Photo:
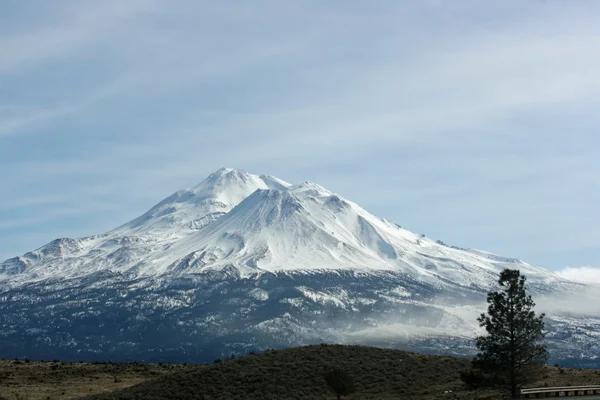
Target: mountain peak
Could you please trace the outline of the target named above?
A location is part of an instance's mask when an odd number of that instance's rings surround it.
[[[242,171],[242,169],[239,169],[227,167],[221,167],[216,171],[212,174],[225,174],[231,172],[235,170]]]
[[[238,204],[245,198],[258,189],[265,189],[286,190],[294,186],[282,180],[272,176],[250,174],[243,169],[227,168],[221,168],[207,177],[205,180],[192,189],[196,194],[215,199],[229,206],[234,206]]]
[[[246,197],[258,189],[264,189],[268,188],[267,184],[257,175],[252,175],[241,169],[225,168],[221,168],[209,176],[203,181],[192,189],[198,196],[205,198],[210,198],[219,201],[228,206],[235,206]]]
[[[248,179],[251,175],[246,172],[245,170],[241,169],[227,168],[223,167],[208,176],[205,180],[200,183],[197,187],[209,182],[211,183],[227,181],[244,181]]]

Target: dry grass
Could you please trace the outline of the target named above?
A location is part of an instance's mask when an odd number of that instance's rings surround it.
[[[0,399],[15,400],[75,399],[90,395],[116,391],[151,380],[161,378],[173,373],[188,370],[201,368],[201,366],[195,366],[147,364],[101,364],[77,363],[29,362],[9,360],[1,360],[0,365]]]

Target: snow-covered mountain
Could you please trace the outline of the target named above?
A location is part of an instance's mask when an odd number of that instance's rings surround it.
[[[38,249],[0,263],[0,354],[36,356],[83,358],[205,360],[221,352],[324,341],[357,342],[417,348],[421,350],[467,354],[472,350],[472,338],[478,331],[474,321],[486,292],[494,287],[499,272],[505,268],[518,268],[527,276],[532,291],[541,296],[559,296],[584,290],[585,286],[565,280],[545,270],[523,262],[475,250],[452,247],[401,228],[314,183],[290,184],[271,176],[249,174],[244,171],[224,168],[214,173],[196,187],[174,193],[141,216],[105,234],[77,239],[58,239]],[[576,359],[578,363],[593,362],[598,353],[594,340],[600,319],[574,316],[548,318],[555,358]]]

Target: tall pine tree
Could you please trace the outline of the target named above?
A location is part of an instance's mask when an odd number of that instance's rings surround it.
[[[477,337],[477,346],[480,351],[474,362],[474,366],[482,371],[491,375],[495,384],[510,388],[512,398],[517,398],[520,394],[520,388],[525,384],[535,379],[541,369],[547,362],[549,357],[546,347],[542,342],[544,335],[544,314],[537,316],[533,310],[535,304],[530,295],[527,295],[525,285],[526,278],[520,274],[519,270],[506,269],[501,272],[499,280],[500,290],[488,293],[488,314],[482,314],[478,319],[480,326],[486,329],[488,335]]]

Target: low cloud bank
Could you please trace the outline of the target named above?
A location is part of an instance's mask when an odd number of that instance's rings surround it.
[[[566,279],[576,282],[584,283],[589,284],[600,284],[600,268],[588,266],[584,266],[580,267],[567,267],[560,271],[557,271],[556,274]]]

